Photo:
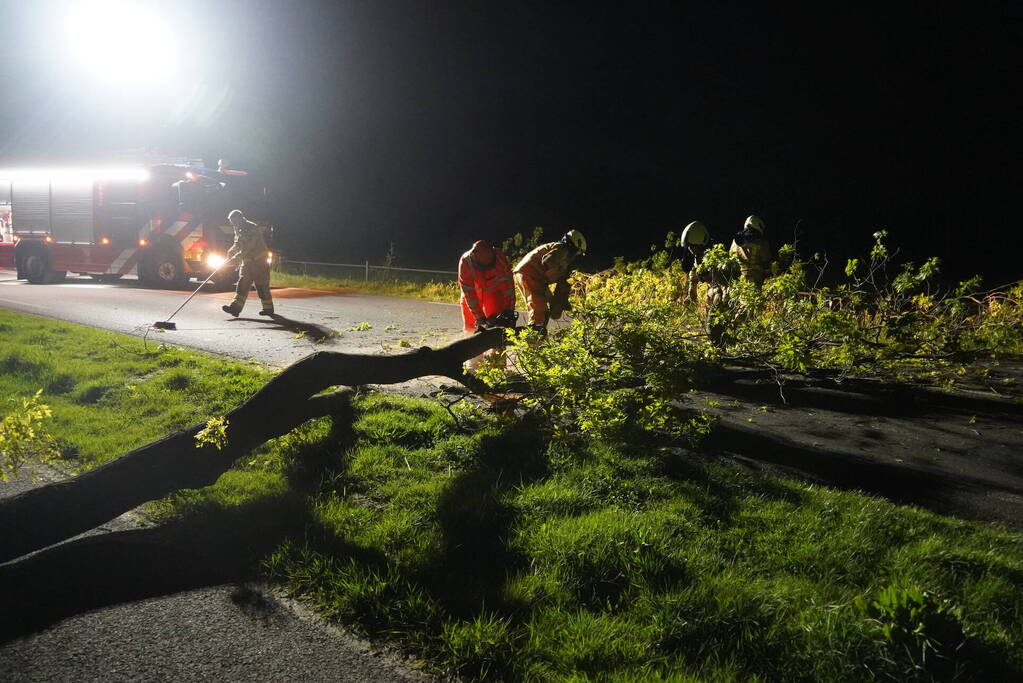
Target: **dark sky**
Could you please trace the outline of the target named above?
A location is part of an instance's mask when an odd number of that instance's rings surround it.
[[[886,227],[905,253],[919,260],[933,254],[944,257],[955,276],[983,270],[993,285],[1023,275],[1016,256],[1020,149],[1017,140],[1021,28],[1019,3],[959,3],[956,11],[931,3],[900,3],[902,10],[818,5],[813,11],[779,11],[773,3],[589,3],[460,1],[258,2],[181,0],[156,4],[174,22],[182,51],[180,81],[164,90],[98,89],[76,78],[48,40],[61,3],[10,3],[4,23],[8,56],[1,67],[0,163],[109,155],[112,151],[142,147],[214,160],[222,155],[268,179],[285,245],[292,256],[341,261],[381,260],[392,240],[404,265],[449,268],[474,238],[499,238],[542,224],[553,238],[575,226],[590,238],[589,267],[603,267],[616,255],[641,256],[666,233],[700,217],[725,242],[750,212],[763,216],[773,243],[791,241],[796,221],[806,250],[825,250],[837,260],[868,247],[872,231]]]

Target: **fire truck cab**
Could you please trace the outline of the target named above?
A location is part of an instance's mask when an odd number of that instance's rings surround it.
[[[229,211],[237,208],[270,230],[266,220],[266,191],[242,171],[206,169],[201,163],[168,163],[121,169],[33,169],[0,171],[0,267],[17,269],[17,277],[35,284],[59,282],[70,272],[105,280],[135,274],[144,287],[184,288],[191,278],[205,279],[221,264],[233,240],[233,230],[226,218]],[[233,263],[216,272],[213,281],[223,285],[233,283],[238,275]]]

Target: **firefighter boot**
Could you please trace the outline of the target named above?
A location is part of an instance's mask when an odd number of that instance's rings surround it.
[[[223,311],[235,317],[239,316],[241,311],[240,308],[236,308],[233,304],[229,305],[223,305],[222,308]]]
[[[274,315],[274,311],[273,308],[264,308],[259,311],[258,314],[264,316],[268,316],[272,317]]]

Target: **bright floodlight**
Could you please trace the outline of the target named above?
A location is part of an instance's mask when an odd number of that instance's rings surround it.
[[[102,81],[113,84],[131,85],[162,84],[174,75],[177,61],[175,36],[169,26],[151,7],[151,3],[133,2],[129,0],[81,0],[71,7],[66,20],[68,46],[72,59]]]

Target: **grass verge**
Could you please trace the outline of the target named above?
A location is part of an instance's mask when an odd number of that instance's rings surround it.
[[[288,273],[275,270],[271,276],[271,286],[307,288],[342,293],[354,293],[409,298],[429,301],[455,303],[459,300],[460,290],[455,282],[413,282],[397,280],[366,280],[355,278],[338,278]]]
[[[350,425],[319,418],[248,456],[210,488],[180,493],[156,506],[165,517],[203,516],[213,510],[252,510],[268,498],[289,500],[295,531],[264,562],[265,572],[328,616],[372,636],[392,639],[437,667],[468,678],[520,680],[933,680],[1011,680],[1023,674],[1023,533],[951,518],[861,495],[748,472],[667,445],[548,441],[533,424],[500,422],[467,408],[457,423],[434,402],[374,394],[358,400],[356,421]],[[259,387],[268,375],[251,367],[170,348],[147,353],[131,338],[0,311],[6,349],[0,354],[0,388],[6,396],[29,396],[41,387],[55,415],[48,426],[70,456],[86,468],[178,427],[219,415]]]
[[[140,339],[71,324],[0,310],[0,334],[4,340],[0,353],[0,397],[12,399],[27,397],[42,389],[41,402],[50,406],[54,414],[45,427],[56,437],[58,448],[67,465],[86,470],[172,431],[224,413],[263,385],[270,374],[259,368],[161,344],[158,335],[151,335],[147,350]],[[0,414],[7,414],[17,403],[1,401]]]

